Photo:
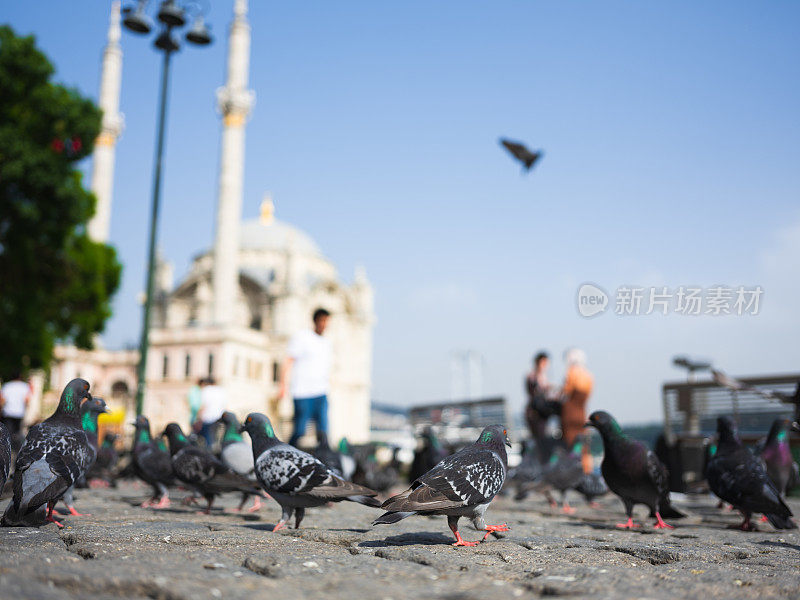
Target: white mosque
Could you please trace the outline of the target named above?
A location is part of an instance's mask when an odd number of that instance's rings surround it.
[[[201,377],[211,375],[228,391],[229,408],[241,416],[251,411],[267,412],[287,436],[292,416],[291,399],[276,403],[279,366],[284,358],[289,338],[297,331],[310,327],[312,310],[322,306],[333,314],[326,336],[331,337],[334,353],[329,399],[330,437],[334,441],[343,436],[354,442],[365,442],[369,437],[372,340],[374,317],[373,291],[363,270],[357,271],[351,284],[342,283],[331,263],[308,234],[274,218],[271,198],[262,199],[260,218],[242,221],[245,125],[255,97],[248,87],[250,28],[247,18],[247,0],[235,0],[233,21],[229,30],[226,84],[216,92],[222,120],[222,132],[215,239],[212,247],[199,253],[185,277],[174,284],[171,265],[161,260],[158,269],[147,368],[147,384],[144,410],[156,427],[173,420],[186,424],[188,413],[186,398],[190,388]],[[99,103],[104,112],[102,131],[95,147],[92,186],[99,206],[88,230],[96,240],[108,240],[115,146],[124,122],[118,110],[121,77],[120,6],[117,0],[112,5],[107,47],[104,51]],[[98,349],[87,351],[70,346],[59,346],[49,378],[54,389],[77,375],[91,381],[93,393],[105,396],[119,412],[131,410],[136,383],[137,351]]]

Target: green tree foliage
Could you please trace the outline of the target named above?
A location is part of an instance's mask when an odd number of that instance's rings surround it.
[[[110,301],[119,284],[121,268],[113,248],[87,238],[85,225],[94,212],[95,197],[82,186],[82,174],[75,166],[90,153],[100,129],[101,111],[77,91],[52,82],[53,68],[46,56],[37,49],[33,37],[17,37],[10,27],[2,26],[0,30],[0,378],[18,370],[47,367],[56,341],[71,341],[81,347],[91,347],[93,334],[101,332],[110,313]]]

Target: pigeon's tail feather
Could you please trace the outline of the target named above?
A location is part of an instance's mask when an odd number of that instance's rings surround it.
[[[383,524],[392,524],[415,514],[415,511],[409,511],[407,512],[387,512],[382,515],[373,521],[372,525]]]
[[[797,529],[797,525],[789,516],[785,516],[776,514],[767,514],[765,515],[773,527],[777,529]]]
[[[381,502],[374,497],[370,496],[362,495],[356,495],[354,496],[348,496],[347,499],[348,500],[372,507],[381,507]]]
[[[25,527],[38,526],[45,523],[44,516],[45,511],[44,507],[39,507],[36,511],[30,512],[25,512],[14,509],[14,503],[10,502],[0,521],[0,526],[9,527]]]

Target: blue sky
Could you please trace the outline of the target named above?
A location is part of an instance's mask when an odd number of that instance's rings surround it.
[[[660,418],[660,383],[683,376],[669,364],[674,353],[701,355],[734,374],[796,371],[800,365],[798,299],[800,263],[800,39],[796,34],[800,5],[790,2],[416,2],[250,2],[253,39],[250,82],[258,98],[247,132],[244,218],[255,216],[264,191],[272,192],[278,217],[309,232],[348,280],[357,264],[364,265],[376,289],[374,398],[400,404],[444,398],[450,393],[450,352],[470,348],[485,356],[484,392],[505,394],[516,408],[523,402],[521,379],[533,352],[544,347],[557,355],[552,378],[562,376],[561,351],[574,344],[586,349],[597,382],[591,408],[606,408],[628,422]],[[220,136],[213,91],[223,82],[226,32],[233,2],[213,2],[209,18],[218,41],[208,49],[187,48],[174,61],[160,245],[180,275],[212,238]],[[134,296],[143,288],[159,61],[146,40],[124,33],[122,101],[127,126],[118,147],[111,235],[126,268],[105,339],[112,347],[137,340],[140,315]],[[580,318],[574,305],[577,287],[588,280],[612,292],[620,285],[761,285],[764,289],[760,315],[740,317],[649,316]],[[33,33],[56,66],[58,79],[95,98],[107,22],[107,2],[8,3],[2,16],[20,33]],[[499,135],[520,139],[547,153],[535,170],[526,177],[496,143]]]

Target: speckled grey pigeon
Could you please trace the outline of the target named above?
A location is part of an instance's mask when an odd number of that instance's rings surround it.
[[[90,454],[89,465],[86,472],[65,492],[62,498],[63,503],[67,508],[71,516],[92,516],[88,514],[83,514],[77,511],[74,506],[74,487],[84,480],[84,475],[94,464],[97,456],[98,442],[98,419],[99,415],[108,412],[105,401],[99,397],[93,397],[82,404],[80,411],[81,415],[81,425],[88,439],[90,448]]]
[[[134,472],[138,477],[153,488],[153,495],[140,506],[144,508],[148,507],[158,509],[168,508],[170,504],[168,489],[175,481],[170,454],[161,447],[160,440],[154,440],[151,435],[149,420],[143,415],[139,415],[134,423],[135,429],[132,452],[132,464]]]
[[[743,514],[743,522],[737,527],[745,531],[752,531],[756,529],[750,520],[752,513],[763,513],[773,526],[779,529],[791,529],[797,527],[791,519],[792,513],[768,475],[763,461],[744,446],[738,436],[734,420],[727,416],[722,416],[717,419],[717,429],[719,436],[717,451],[709,460],[706,471],[709,487],[722,500],[731,504]]]
[[[232,412],[225,411],[219,421],[225,427],[222,439],[220,457],[223,463],[231,470],[256,482],[253,453],[250,445],[244,441],[239,431],[240,425],[236,417]],[[261,508],[260,494],[252,494],[254,502],[247,512],[255,512]],[[251,494],[243,493],[240,505],[234,510],[241,511]]]
[[[413,515],[444,515],[448,517],[448,524],[456,538],[455,546],[475,546],[480,542],[467,542],[461,536],[456,525],[461,517],[470,518],[477,530],[486,532],[482,541],[490,535],[509,530],[507,525],[485,525],[484,513],[495,496],[503,486],[507,472],[507,457],[505,446],[510,446],[506,430],[499,424],[484,429],[477,441],[443,460],[425,474],[413,481],[409,489],[388,499],[380,506],[387,512],[376,519],[373,524],[391,524]]]
[[[2,519],[2,524],[7,526],[36,525],[34,521],[37,512],[46,504],[47,510],[45,520],[64,527],[51,515],[55,504],[67,490],[88,468],[91,457],[91,448],[80,421],[80,406],[83,399],[91,399],[88,382],[82,379],[73,379],[64,390],[54,414],[43,422],[31,427],[16,460],[13,488],[13,498],[7,507]]]
[[[274,526],[273,531],[284,528],[288,520],[295,514],[295,528],[299,528],[306,508],[319,506],[329,502],[351,501],[375,507],[381,505],[374,497],[378,494],[370,489],[342,479],[313,456],[279,440],[276,436],[269,419],[261,413],[251,413],[244,422],[240,431],[248,433],[251,437],[256,476],[264,489],[282,508],[281,520]]]
[[[11,461],[11,441],[9,431],[5,424],[0,421],[0,493],[2,491],[8,478]]]
[[[180,427],[177,423],[169,423],[164,433],[167,437],[172,461],[173,470],[177,478],[189,487],[202,495],[207,500],[207,506],[202,513],[209,514],[215,497],[223,493],[236,492],[251,494],[256,494],[260,492],[257,484],[246,477],[231,470],[209,451],[203,448],[190,444]]]
[[[665,466],[643,442],[629,438],[611,415],[603,411],[596,411],[590,415],[587,426],[593,426],[600,432],[604,447],[604,455],[600,470],[608,486],[623,501],[628,519],[626,523],[619,523],[617,527],[630,529],[638,526],[633,522],[632,513],[634,504],[644,504],[650,508],[651,516],[657,518],[653,528],[673,528],[661,518],[680,518],[685,516],[671,505],[669,497],[668,472]]]

